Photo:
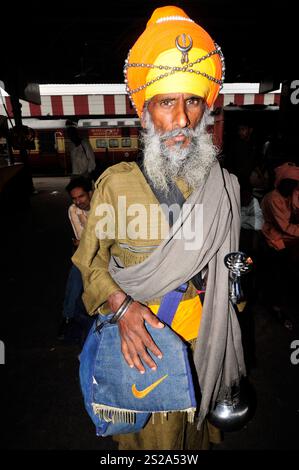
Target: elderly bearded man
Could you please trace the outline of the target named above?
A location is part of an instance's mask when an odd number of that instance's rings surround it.
[[[117,312],[130,295],[134,300],[118,322],[123,355],[128,365],[145,374],[145,365],[155,370],[163,353],[154,343],[145,326],[145,321],[154,328],[164,328],[156,316],[162,297],[186,282],[188,287],[177,308],[171,326],[193,349],[197,380],[201,391],[200,408],[196,423],[188,424],[185,414],[179,412],[169,413],[167,419],[149,421],[141,432],[116,436],[120,449],[196,449],[207,448],[220,437],[204,418],[219,396],[224,397],[228,391],[245,373],[238,321],[228,298],[228,271],[223,262],[226,253],[237,250],[240,224],[239,189],[236,178],[220,168],[216,156],[217,152],[205,128],[208,109],[216,99],[223,81],[224,65],[221,50],[204,30],[190,19],[182,9],[170,6],[155,10],[144,31],[130,51],[125,67],[127,90],[144,127],[142,164],[121,163],[106,170],[97,181],[92,203],[91,213],[79,247],[73,260],[82,272],[84,283],[83,299],[89,314]],[[194,206],[203,207],[202,242],[191,249],[173,235],[172,221],[162,216],[159,220],[152,215],[151,207],[160,203],[159,195],[172,204],[178,192],[193,210]],[[103,207],[112,209],[115,228],[105,237],[103,224],[99,226],[99,215]],[[202,284],[198,286],[195,278],[206,282],[206,292],[203,307],[199,294]],[[135,213],[142,206],[144,219],[132,228]]]

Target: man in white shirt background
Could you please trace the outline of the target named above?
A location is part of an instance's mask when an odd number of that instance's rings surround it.
[[[264,219],[263,218],[263,214],[259,202],[257,198],[253,196],[252,189],[251,187],[246,187],[241,189],[241,225],[242,229],[249,230],[260,231],[262,227]]]
[[[58,335],[58,339],[65,340],[77,340],[82,341],[84,336],[84,332],[89,324],[89,318],[86,313],[84,305],[81,299],[81,295],[83,290],[82,278],[79,270],[76,266],[72,264],[67,280],[63,308],[63,318]],[[69,219],[73,230],[74,236],[73,240],[74,251],[78,247],[89,213],[92,194],[92,182],[87,178],[80,176],[71,180],[66,189],[72,199],[72,203],[69,207],[68,212]]]

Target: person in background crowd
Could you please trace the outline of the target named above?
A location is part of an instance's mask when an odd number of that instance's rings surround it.
[[[282,132],[278,129],[268,135],[264,144],[262,148],[262,165],[267,175],[268,183],[268,191],[274,190],[275,176],[275,168],[281,165],[287,161],[286,154],[286,144],[283,137]]]
[[[93,173],[96,167],[95,156],[92,148],[90,144],[88,139],[81,138],[77,129],[75,126],[68,126],[66,131],[67,135],[70,140],[70,152],[72,172],[72,176],[80,176],[89,177],[93,180]]]
[[[261,240],[261,229],[264,221],[262,211],[258,199],[253,196],[252,189],[249,181],[241,182],[241,216],[240,249],[253,259],[253,270],[242,277],[243,302],[238,303],[238,310],[240,314],[238,316],[241,327],[244,351],[247,370],[256,363],[255,350],[255,337],[254,322],[252,306],[256,299],[259,285],[259,278],[260,262],[259,255]]]
[[[263,198],[262,205],[262,209],[265,220],[262,230],[268,244],[272,248],[278,251],[286,249],[292,250],[293,246],[297,247],[299,239],[299,228],[298,221],[292,222],[297,219],[299,206],[298,201],[299,190],[298,192],[299,171],[299,167],[291,162],[287,162],[275,169],[275,189],[269,193]]]
[[[255,141],[253,137],[253,127],[249,122],[239,123],[237,130],[237,137],[230,146],[227,153],[227,160],[225,164],[226,168],[238,177],[239,182],[247,181],[257,165],[257,150]]]
[[[72,265],[69,274],[66,286],[63,308],[63,319],[59,330],[58,339],[71,339],[79,335],[81,337],[82,324],[88,323],[89,319],[87,316],[81,297],[83,289],[82,278],[80,271],[73,263]],[[66,189],[72,199],[73,203],[69,206],[68,213],[69,218],[74,234],[73,243],[74,249],[77,249],[89,214],[92,195],[92,185],[91,181],[83,177],[78,177],[71,180]]]
[[[271,277],[270,281],[272,289],[272,307],[279,317],[284,319],[285,315],[283,311],[287,310],[288,298],[291,293],[290,291],[295,288],[294,281],[298,274],[299,252],[299,220],[298,216],[299,202],[299,167],[291,162],[286,162],[275,169],[275,189],[267,194],[263,199],[261,206],[264,218],[264,223],[262,227],[262,231],[269,249],[269,263],[271,271]],[[291,323],[286,318],[285,326],[291,328]]]
[[[240,246],[244,251],[250,255],[252,255],[258,251],[258,241],[261,230],[264,220],[262,211],[259,202],[257,198],[253,196],[252,191],[252,187],[248,182],[247,186],[244,182],[241,192],[241,225]]]

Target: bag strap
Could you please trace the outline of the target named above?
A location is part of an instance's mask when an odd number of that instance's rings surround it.
[[[182,298],[188,287],[188,283],[184,283],[176,289],[164,295],[162,298],[159,309],[157,314],[158,318],[164,322],[170,327],[179,304]]]

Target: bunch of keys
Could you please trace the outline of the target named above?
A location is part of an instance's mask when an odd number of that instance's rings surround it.
[[[242,252],[238,251],[239,252],[232,252],[227,254],[224,259],[224,263],[229,270],[229,276],[230,282],[229,293],[229,297],[233,304],[237,304],[241,300],[242,294],[241,284],[240,279],[241,275],[248,273],[252,269],[253,265],[252,259]]]

